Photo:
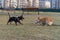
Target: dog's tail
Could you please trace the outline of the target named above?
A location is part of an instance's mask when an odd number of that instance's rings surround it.
[[[10,15],[8,11],[8,13],[10,19]]]

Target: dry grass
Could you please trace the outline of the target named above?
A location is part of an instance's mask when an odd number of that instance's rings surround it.
[[[60,22],[60,16],[57,16],[60,14],[57,14],[57,15],[52,13],[47,15],[52,16],[50,17],[54,18],[54,23],[57,25],[49,26],[43,26],[35,24],[33,24],[33,22],[37,17],[37,15],[24,15],[25,18],[23,22],[25,24],[23,25],[18,24],[17,26],[14,24],[10,25],[6,25],[7,19],[8,21],[8,16],[6,15],[0,15],[0,40],[60,40],[60,24],[59,26]],[[46,15],[42,13],[41,15],[43,16],[47,16]],[[47,11],[46,14],[48,13]],[[54,15],[56,16],[53,16]]]

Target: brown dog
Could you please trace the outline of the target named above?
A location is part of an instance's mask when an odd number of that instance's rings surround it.
[[[52,18],[48,17],[38,17],[37,22],[35,23],[39,23],[43,25],[52,25],[53,23],[53,22]]]

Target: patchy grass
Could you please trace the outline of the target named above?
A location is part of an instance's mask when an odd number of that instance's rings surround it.
[[[8,19],[8,15],[0,15],[0,40],[60,40],[60,18],[59,13],[55,14],[56,13],[44,12],[46,13],[42,12],[39,14],[42,16],[49,16],[53,18],[54,22],[54,24],[55,24],[57,25],[49,26],[43,26],[35,24],[33,24],[34,21],[37,17],[37,15],[24,15],[25,18],[23,22],[24,25],[22,25],[18,24],[17,26],[14,24],[10,25],[6,25]],[[17,15],[18,15],[18,14],[17,13]]]

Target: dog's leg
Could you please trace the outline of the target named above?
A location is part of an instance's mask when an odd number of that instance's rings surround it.
[[[46,22],[42,22],[42,25],[45,26],[46,24]]]
[[[7,26],[9,22],[8,20],[7,24]]]
[[[11,22],[10,23],[11,25]]]
[[[37,20],[36,19],[35,24],[38,24],[39,22],[39,20]]]
[[[34,23],[37,24],[41,25],[43,23],[39,20],[38,20]]]
[[[24,24],[19,21],[20,22],[18,23],[23,25]]]
[[[11,24],[11,22],[10,22],[8,20],[7,25],[10,23]]]
[[[7,24],[8,26],[8,21]]]
[[[17,22],[14,23],[17,25]]]
[[[17,25],[17,22],[14,23]]]

